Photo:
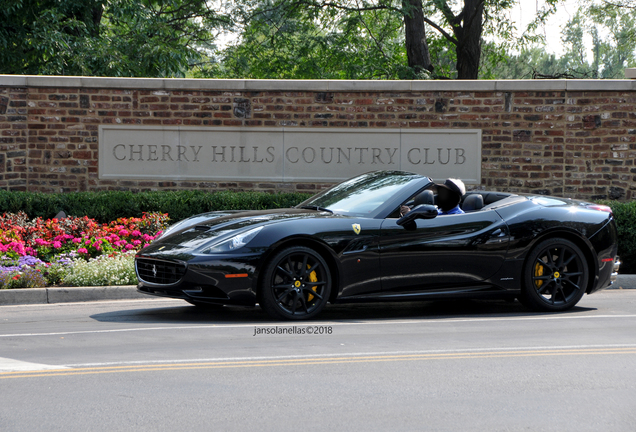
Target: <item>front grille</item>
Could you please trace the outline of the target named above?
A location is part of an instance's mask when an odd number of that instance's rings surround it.
[[[167,285],[176,283],[184,276],[186,268],[185,264],[181,263],[152,259],[138,258],[135,261],[137,276],[141,281],[154,284]]]

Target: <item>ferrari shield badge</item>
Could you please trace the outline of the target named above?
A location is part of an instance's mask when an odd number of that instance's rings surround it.
[[[361,230],[361,228],[359,224],[352,224],[352,227],[355,234],[360,234]]]

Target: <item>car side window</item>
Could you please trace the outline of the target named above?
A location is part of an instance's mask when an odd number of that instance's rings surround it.
[[[404,205],[413,208],[418,205],[423,204],[435,205],[435,195],[431,189],[426,189],[422,191],[419,191],[407,199],[406,202],[399,206],[392,212],[386,218],[401,218],[401,206]]]

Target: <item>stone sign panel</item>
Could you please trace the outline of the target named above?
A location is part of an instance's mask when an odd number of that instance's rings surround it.
[[[257,181],[302,182],[337,182],[362,173],[382,169],[394,169],[418,173],[440,180],[450,177],[460,178],[470,184],[481,184],[481,130],[473,129],[454,130],[434,129],[377,129],[373,130],[300,128],[220,128],[99,125],[99,179],[136,179]]]

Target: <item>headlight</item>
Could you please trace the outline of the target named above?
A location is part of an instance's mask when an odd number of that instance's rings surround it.
[[[262,230],[263,226],[262,226],[246,231],[235,236],[213,245],[204,251],[206,253],[210,253],[227,252],[231,251],[236,250],[244,246],[248,243]]]

